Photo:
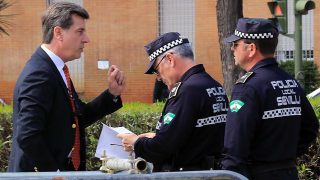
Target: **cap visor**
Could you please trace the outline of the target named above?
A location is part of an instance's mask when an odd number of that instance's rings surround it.
[[[239,37],[234,35],[232,35],[226,38],[224,38],[224,42],[229,43],[236,41],[242,38]]]
[[[147,68],[148,69],[146,69],[144,74],[153,74],[154,70],[153,67],[153,63],[154,65],[155,60],[154,60],[150,62]]]

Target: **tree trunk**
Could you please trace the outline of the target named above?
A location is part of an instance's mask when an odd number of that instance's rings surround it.
[[[232,91],[233,86],[237,79],[242,75],[243,75],[243,71],[239,67],[235,66],[233,53],[232,53],[230,44],[223,42],[223,39],[234,33],[236,26],[237,20],[243,16],[242,0],[217,0],[216,12],[217,12],[218,31],[220,47],[220,54],[222,65],[222,70],[224,79],[224,83],[223,85],[225,89],[228,96],[230,96]]]

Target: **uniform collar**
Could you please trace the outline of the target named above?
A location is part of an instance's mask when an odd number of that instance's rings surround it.
[[[267,58],[265,59],[264,59],[255,64],[248,72],[253,72],[258,69],[262,67],[263,67],[271,65],[278,65],[278,63],[277,63],[275,58]]]
[[[200,72],[204,72],[205,70],[203,65],[201,64],[196,65],[194,66],[184,73],[185,74],[181,77],[180,81],[182,82],[189,78],[191,75],[196,74]]]

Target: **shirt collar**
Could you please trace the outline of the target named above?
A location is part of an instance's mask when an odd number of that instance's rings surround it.
[[[52,51],[47,48],[46,48],[44,44],[42,44],[41,47],[48,55],[51,59],[59,71],[61,71],[63,68],[65,64],[63,60],[58,56],[52,52]]]

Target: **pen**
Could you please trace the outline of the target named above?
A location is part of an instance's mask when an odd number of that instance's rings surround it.
[[[112,144],[114,143],[110,144],[111,145],[119,146],[123,147],[123,145],[117,144]]]

